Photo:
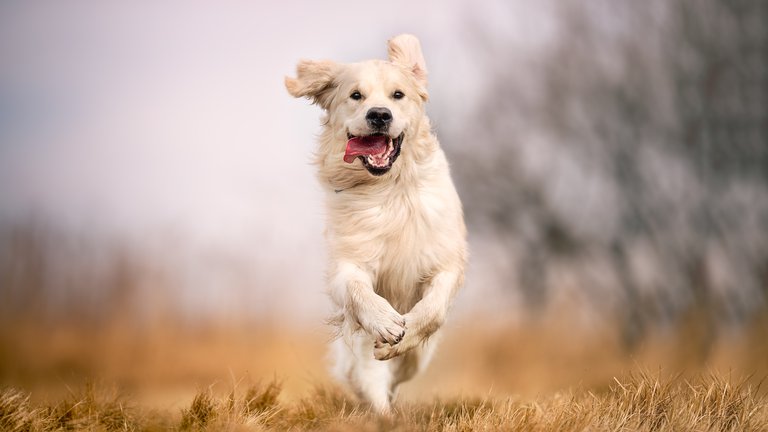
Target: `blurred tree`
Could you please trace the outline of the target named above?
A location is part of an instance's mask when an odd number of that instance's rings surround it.
[[[580,288],[595,304],[610,304],[623,319],[622,337],[627,347],[634,347],[651,323],[679,323],[696,320],[696,348],[704,358],[720,324],[740,323],[765,309],[768,283],[768,3],[761,0],[719,1],[715,0],[631,1],[594,0],[589,2],[550,1],[559,31],[554,43],[527,57],[510,49],[508,39],[485,26],[486,17],[471,13],[467,25],[475,39],[475,53],[488,82],[480,102],[458,135],[444,136],[471,230],[503,244],[513,265],[498,269],[523,294],[529,308],[544,305],[556,287],[557,271],[578,279]],[[610,277],[594,278],[595,269],[609,269]],[[616,301],[603,299],[605,291],[613,292]]]

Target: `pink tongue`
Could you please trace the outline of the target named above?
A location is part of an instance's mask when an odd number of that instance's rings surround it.
[[[357,156],[364,155],[372,155],[381,154],[385,152],[388,146],[388,137],[380,135],[376,135],[374,136],[366,136],[353,138],[348,141],[344,158],[345,163],[352,163]]]

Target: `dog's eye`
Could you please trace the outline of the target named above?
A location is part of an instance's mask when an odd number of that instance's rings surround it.
[[[401,99],[405,96],[404,93],[398,90],[399,91],[395,91],[392,96],[395,99]]]
[[[358,91],[354,91],[350,96],[350,98],[354,100],[358,100],[362,99],[362,94]]]

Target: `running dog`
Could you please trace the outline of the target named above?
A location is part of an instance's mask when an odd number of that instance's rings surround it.
[[[327,221],[326,236],[329,248],[328,292],[339,313],[334,320],[341,336],[334,341],[335,375],[379,412],[389,413],[398,385],[410,379],[426,366],[435,348],[436,335],[443,324],[456,293],[463,284],[467,256],[466,233],[461,203],[450,176],[448,163],[425,113],[425,104],[428,100],[426,67],[418,39],[411,35],[400,35],[388,41],[388,60],[373,60],[348,64],[326,61],[301,60],[298,64],[296,77],[286,77],[285,85],[291,96],[308,98],[325,111],[315,160],[319,179],[326,193]]]

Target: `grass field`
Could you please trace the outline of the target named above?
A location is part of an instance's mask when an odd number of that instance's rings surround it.
[[[726,431],[768,429],[768,404],[746,380],[737,382],[713,375],[700,376],[692,380],[680,378],[661,379],[648,373],[639,373],[614,382],[607,390],[596,392],[582,388],[531,399],[514,397],[452,398],[399,404],[392,416],[379,416],[371,413],[336,388],[320,385],[297,401],[282,400],[280,382],[273,381],[247,386],[234,386],[227,395],[216,397],[210,389],[200,390],[188,406],[176,412],[161,412],[134,406],[131,401],[92,384],[53,405],[33,406],[27,394],[13,389],[5,389],[0,396],[0,429],[9,431],[98,430],[265,430],[269,431],[304,430],[384,431],[395,430],[438,431],[494,430],[527,431],[566,431],[601,430],[664,431],[699,430]]]
[[[544,320],[538,323],[481,325],[476,321],[449,323],[437,354],[427,372],[403,387],[392,417],[375,416],[328,379],[323,350],[328,337],[326,328],[290,330],[274,326],[205,326],[177,327],[166,324],[140,328],[117,325],[15,323],[0,334],[0,431],[97,430],[348,430],[457,431],[461,430],[588,431],[768,430],[768,400],[761,384],[768,368],[765,321],[759,321],[739,333],[723,334],[702,351],[700,334],[689,329],[648,334],[643,344],[628,352],[610,326],[580,327],[566,321]]]

